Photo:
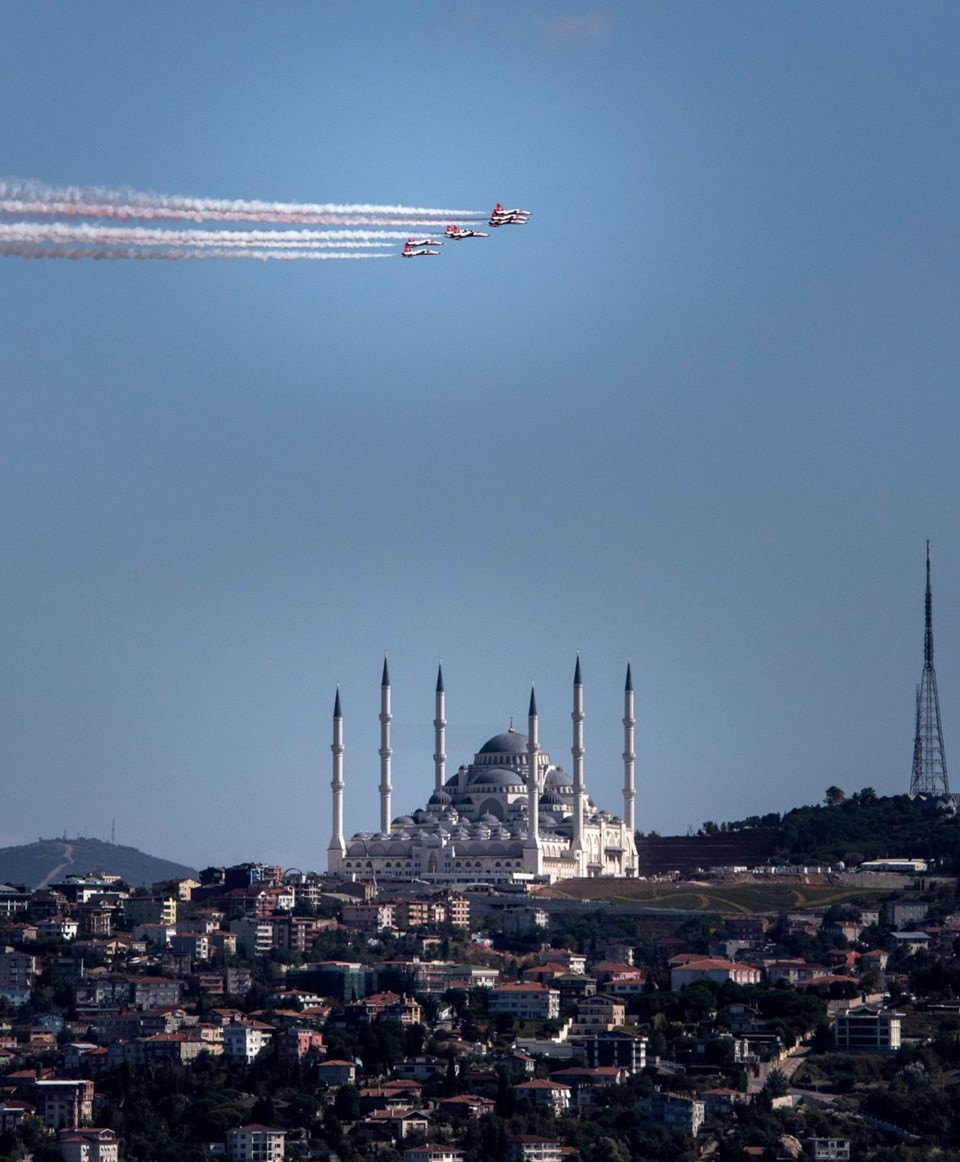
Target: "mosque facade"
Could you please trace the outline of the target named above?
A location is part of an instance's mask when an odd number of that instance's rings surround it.
[[[486,741],[472,761],[447,778],[445,744],[445,696],[442,667],[438,672],[435,700],[434,788],[425,806],[408,815],[392,816],[391,690],[386,660],[381,685],[380,728],[380,830],[343,837],[343,720],[338,689],[333,718],[332,836],[328,848],[328,871],[359,880],[423,881],[438,884],[551,882],[574,877],[636,876],[634,749],[634,696],[629,663],[624,691],[623,818],[598,808],[586,792],[583,774],[583,685],[578,657],[573,684],[571,774],[554,764],[539,744],[537,703],[531,689],[527,735],[511,729]]]

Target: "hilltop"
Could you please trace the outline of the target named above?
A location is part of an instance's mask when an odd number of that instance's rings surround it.
[[[196,870],[178,863],[148,855],[132,847],[116,845],[95,839],[79,837],[72,839],[41,839],[31,844],[0,849],[0,883],[24,884],[30,890],[48,882],[53,882],[69,874],[82,874],[93,871],[102,871],[118,875],[131,886],[156,883],[163,880],[198,876]]]
[[[847,797],[840,787],[830,787],[823,804],[797,807],[782,815],[774,814],[721,823],[705,822],[697,835],[678,836],[638,835],[637,843],[641,875],[652,876],[676,870],[687,876],[714,866],[753,866],[770,862],[809,865],[845,863],[854,866],[865,860],[895,856],[925,859],[945,872],[956,874],[960,867],[960,816],[949,803],[904,795],[881,797],[868,787]]]

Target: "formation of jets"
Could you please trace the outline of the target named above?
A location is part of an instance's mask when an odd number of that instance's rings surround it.
[[[403,247],[402,257],[407,258],[437,256],[439,251],[431,248],[443,245],[443,239],[436,237],[417,238],[409,237]],[[516,208],[507,210],[498,202],[490,215],[489,224],[492,228],[507,225],[525,225],[532,211]],[[444,239],[462,240],[468,238],[487,238],[489,234],[479,231],[454,225],[446,225]]]

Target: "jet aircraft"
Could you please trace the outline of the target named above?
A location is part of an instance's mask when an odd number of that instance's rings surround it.
[[[416,247],[428,247],[434,245],[443,245],[443,240],[438,238],[430,237],[418,238],[410,237],[407,241],[409,245]]]
[[[439,255],[439,251],[417,246],[413,238],[410,238],[404,245],[402,253],[402,258],[411,258],[423,256],[435,256]]]
[[[447,225],[445,233],[447,238],[460,240],[471,237],[476,237],[480,238],[489,237],[486,233],[471,229],[462,228],[456,225]]]
[[[508,224],[526,224],[531,212],[517,208],[507,210],[498,202],[490,214],[489,225],[495,227]]]

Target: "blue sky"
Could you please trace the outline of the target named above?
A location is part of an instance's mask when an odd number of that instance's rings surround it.
[[[914,691],[922,663],[924,540],[932,539],[937,665],[949,767],[960,715],[958,294],[958,7],[951,3],[340,3],[39,3],[0,12],[0,177],[212,197],[533,209],[531,223],[414,263],[66,262],[0,258],[0,598],[1,844],[63,833],[108,836],[193,865],[258,858],[321,868],[329,838],[330,714],[337,682],[344,701],[348,830],[376,825],[379,670],[387,650],[393,682],[395,812],[412,810],[430,793],[435,665],[444,659],[452,770],[525,709],[535,680],[544,746],[569,770],[571,681],[578,648],[585,673],[587,784],[599,804],[620,811],[623,672],[631,656],[637,693],[638,827],[663,833],[819,800],[829,784],[897,793],[909,787]]]

